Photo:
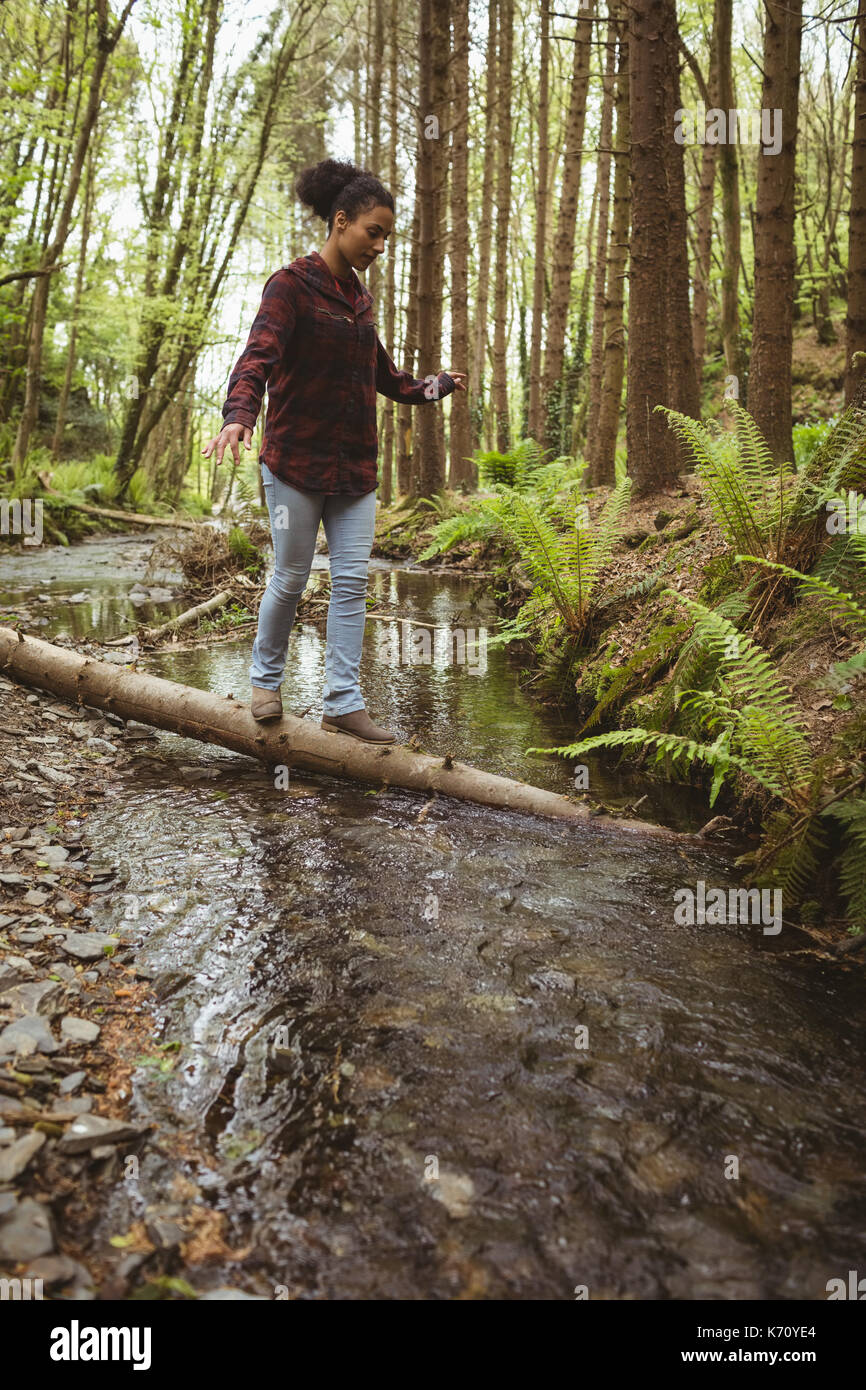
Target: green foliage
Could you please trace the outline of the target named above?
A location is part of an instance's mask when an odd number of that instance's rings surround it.
[[[608,496],[594,527],[591,523],[585,503],[580,501],[577,488],[573,486],[565,499],[555,496],[548,505],[510,488],[500,487],[497,496],[489,501],[490,510],[498,518],[501,528],[513,543],[535,587],[529,601],[517,616],[517,621],[527,617],[532,602],[531,616],[534,622],[555,614],[555,622],[570,634],[580,635],[584,632],[591,614],[599,572],[607,562],[622,525],[622,517],[630,496],[631,480],[627,477]],[[567,528],[561,531],[557,524],[563,522]]]
[[[626,743],[657,747],[659,757],[667,754],[690,765],[695,761],[705,761],[715,769],[709,804],[713,805],[726,776],[735,770],[744,773],[797,809],[805,802],[812,771],[810,750],[791,695],[774,674],[769,655],[717,611],[667,589],[663,593],[686,605],[694,616],[694,652],[704,648],[716,667],[713,687],[682,692],[682,707],[695,710],[705,741],[682,734],[670,734],[645,728],[615,731],[556,750],[570,757],[579,756],[593,748],[621,746]],[[712,742],[706,742],[709,734],[716,734]]]
[[[795,463],[798,472],[805,470],[819,446],[826,440],[838,417],[832,417],[831,419],[807,421],[793,426],[793,438]]]
[[[251,577],[255,578],[260,574],[266,563],[264,555],[253,543],[247,534],[240,527],[236,526],[231,529],[228,536],[228,546],[231,556],[242,565],[244,569]]]
[[[604,691],[600,691],[595,707],[579,732],[597,725],[602,715],[625,698],[626,694],[638,686],[644,687],[656,676],[660,669],[669,664],[675,652],[679,650],[682,635],[687,629],[687,623],[675,623],[662,625],[652,634],[648,642],[633,654],[625,663],[615,668],[608,668],[611,677]]]
[[[759,565],[767,569],[775,571],[797,581],[801,587],[822,603],[829,612],[830,616],[847,622],[860,637],[866,638],[866,609],[857,603],[850,593],[846,593],[814,574],[805,574],[789,566],[752,555],[744,555],[736,554],[735,560]]]
[[[477,452],[475,457],[480,486],[493,487],[500,484],[521,490],[532,486],[535,475],[543,465],[546,451],[532,438],[525,438],[517,443],[511,450],[504,454],[497,451]]]
[[[681,413],[662,406],[655,407],[666,414],[671,428],[690,453],[695,470],[702,480],[717,524],[730,544],[738,549],[766,555],[771,548],[777,548],[784,529],[793,489],[784,487],[795,475],[792,463],[774,464],[771,452],[753,419],[735,400],[727,402],[736,419],[735,431],[722,430],[716,425],[713,430]]]
[[[430,542],[418,556],[419,561],[424,561],[446,552],[465,541],[482,542],[491,538],[499,529],[499,522],[487,505],[488,499],[483,499],[474,506],[459,514],[442,520],[434,528]]]
[[[842,827],[845,837],[843,848],[838,860],[839,884],[842,893],[846,900],[849,913],[855,923],[862,929],[866,928],[866,797],[861,795],[841,799],[825,807],[822,816],[834,820]]]

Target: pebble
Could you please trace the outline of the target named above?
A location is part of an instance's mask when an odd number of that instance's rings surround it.
[[[34,1279],[41,1279],[46,1287],[67,1283],[82,1272],[83,1267],[66,1255],[48,1255],[36,1260],[29,1265],[23,1277]]]
[[[59,1084],[58,1091],[59,1095],[71,1095],[81,1084],[86,1078],[87,1073],[83,1070],[78,1070],[67,1075]]]
[[[117,1143],[137,1138],[145,1131],[141,1128],[131,1125],[124,1121],[91,1114],[84,1114],[70,1125],[63,1137],[58,1143],[58,1147],[61,1152],[69,1154],[81,1153],[107,1143]]]
[[[431,1195],[445,1206],[450,1216],[455,1219],[462,1219],[469,1215],[475,1191],[474,1184],[467,1175],[445,1172],[435,1181],[430,1184]]]
[[[74,1042],[90,1043],[96,1041],[100,1033],[100,1027],[91,1021],[72,1015],[66,1015],[61,1022],[61,1034]]]
[[[0,964],[0,991],[5,991],[26,979],[34,977],[36,973],[35,968],[26,957],[14,954],[7,954]]]
[[[78,959],[86,961],[96,961],[103,957],[106,947],[116,948],[119,941],[118,937],[96,932],[89,933],[70,933],[62,944],[62,949]]]
[[[13,1018],[21,1018],[36,1014],[49,1016],[57,1010],[53,1007],[62,991],[62,984],[49,980],[43,980],[23,983],[15,986],[0,994],[0,1007],[11,1011]]]
[[[11,1023],[0,1032],[0,1052],[7,1049],[26,1056],[38,1051],[44,1053],[52,1053],[59,1050],[59,1045],[54,1039],[45,1019],[39,1014],[19,1019]]]
[[[17,1140],[0,1153],[0,1183],[12,1182],[26,1167],[45,1142],[45,1134],[34,1130]]]
[[[49,901],[51,894],[35,889],[31,889],[24,895],[23,900],[27,905],[31,906],[40,907]]]
[[[13,1262],[35,1259],[53,1252],[55,1247],[49,1207],[26,1196],[18,1202],[9,1213],[0,1218],[0,1258]]]

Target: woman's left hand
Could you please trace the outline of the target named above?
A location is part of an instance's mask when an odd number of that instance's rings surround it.
[[[467,390],[466,384],[467,376],[465,372],[448,369],[441,369],[446,371],[455,381],[456,390]]]

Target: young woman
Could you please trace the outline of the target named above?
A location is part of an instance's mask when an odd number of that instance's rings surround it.
[[[261,603],[250,672],[253,717],[261,721],[282,717],[281,688],[289,639],[299,599],[309,576],[319,524],[323,523],[329,551],[331,590],[327,624],[322,728],[373,743],[393,743],[396,736],[370,719],[358,682],[365,621],[368,565],[374,536],[377,457],[376,392],[412,404],[430,403],[466,387],[466,373],[441,371],[422,380],[397,369],[379,339],[373,321],[372,298],[353,270],[365,270],[384,250],[394,222],[394,198],[373,174],[330,158],[300,173],[294,190],[328,225],[328,237],[322,250],[300,258],[270,275],[244,351],[230,375],[221,431],[201,452],[208,458],[215,448],[218,466],[227,447],[239,464],[239,439],[249,450],[266,383],[268,403],[260,462],[275,551],[275,569]]]

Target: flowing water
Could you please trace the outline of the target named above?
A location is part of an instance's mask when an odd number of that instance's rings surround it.
[[[164,1073],[144,1065],[134,1074],[133,1116],[155,1127],[136,1178],[118,1182],[102,1219],[103,1236],[126,1230],[135,1217],[185,1221],[197,1196],[226,1216],[225,1238],[242,1259],[221,1258],[184,1272],[197,1289],[223,1283],[267,1298],[528,1298],[825,1299],[827,1280],[866,1270],[862,999],[856,972],[796,951],[802,940],[789,923],[776,935],[759,924],[679,924],[673,895],[685,887],[738,885],[733,850],[689,840],[673,844],[594,824],[563,823],[329,780],[292,777],[286,790],[252,761],[162,733],[89,816],[86,834],[106,864],[120,868],[117,892],[98,898],[93,927],[123,930],[160,997],[158,1043],[177,1064]],[[534,704],[518,687],[519,661],[493,648],[473,672],[469,665],[385,660],[381,623],[369,622],[361,683],[372,714],[429,749],[565,792],[572,767],[523,752],[573,737],[574,722]],[[482,583],[379,565],[371,567],[372,608],[450,628],[493,628],[494,607]],[[246,698],[249,640],[147,658],[148,672]],[[621,806],[647,795],[641,813],[693,830],[710,816],[702,799],[637,778],[614,778],[590,763],[590,791]],[[301,624],[293,635],[283,700],[289,710],[320,719],[324,630]],[[100,587],[88,580],[103,638],[124,630],[138,558]],[[27,556],[0,601],[29,603],[50,584]],[[62,556],[45,632],[73,631],[78,605],[63,604]]]

